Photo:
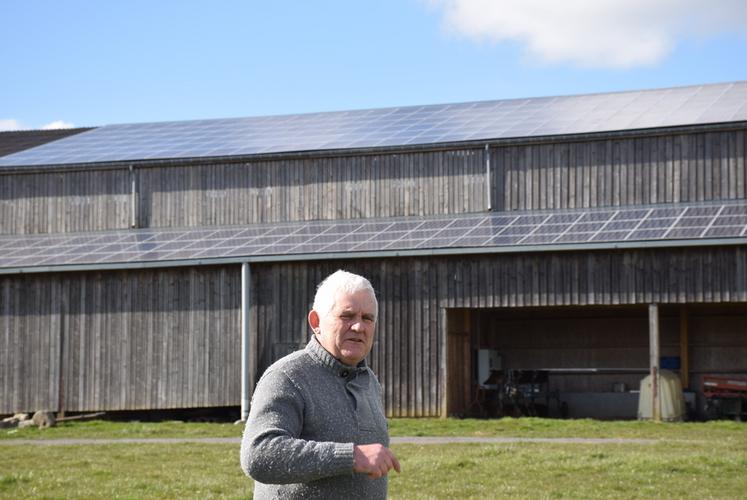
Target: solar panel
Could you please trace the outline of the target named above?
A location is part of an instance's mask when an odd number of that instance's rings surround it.
[[[742,121],[747,120],[747,81],[664,89],[574,96],[535,98],[294,115],[172,122],[108,125],[0,158],[0,167],[77,164],[126,161],[241,156],[257,154],[398,146],[598,132],[631,129]]]
[[[213,228],[147,229],[111,231],[89,234],[14,235],[0,236],[0,269],[51,267],[74,265],[119,264],[158,262],[168,266],[168,261],[247,257],[279,257],[291,260],[314,254],[372,252],[395,253],[408,250],[451,250],[454,254],[466,249],[486,249],[509,246],[505,251],[525,251],[529,246],[556,250],[568,244],[581,245],[597,243],[639,242],[642,247],[649,241],[695,240],[747,237],[747,199],[724,203],[706,203],[625,207],[617,209],[578,209],[525,213],[476,213],[448,216],[318,221]]]

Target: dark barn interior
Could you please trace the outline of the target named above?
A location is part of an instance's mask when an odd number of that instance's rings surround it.
[[[536,308],[458,309],[452,312],[457,321],[468,321],[468,335],[462,340],[468,347],[454,347],[450,354],[461,356],[462,363],[472,363],[471,371],[457,369],[449,379],[458,379],[457,386],[468,387],[463,397],[454,396],[450,413],[460,415],[501,416],[537,415],[555,417],[583,417],[629,419],[637,417],[639,383],[649,372],[649,327],[646,306],[607,306],[559,307]],[[670,305],[660,308],[661,355],[666,367],[680,374],[692,418],[705,417],[705,402],[700,390],[703,374],[745,375],[743,361],[747,354],[747,309],[743,304],[725,305]],[[480,380],[479,364],[487,362],[474,355],[479,351],[490,351],[498,359],[500,378]],[[524,393],[509,397],[505,395],[506,375],[514,372]]]

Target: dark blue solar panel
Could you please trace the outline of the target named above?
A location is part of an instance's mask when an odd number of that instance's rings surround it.
[[[627,239],[634,241],[639,240],[655,240],[664,238],[665,234],[667,233],[667,229],[641,229],[631,232]]]
[[[565,232],[571,228],[571,224],[544,224],[536,228],[535,234],[553,234],[557,235]]]
[[[635,229],[641,221],[638,219],[636,220],[630,220],[616,221],[608,223],[604,227],[605,230],[622,230]]]
[[[583,213],[578,220],[578,222],[585,223],[592,222],[607,221],[611,218],[615,216],[616,212],[601,211],[603,212],[595,212]]]
[[[0,268],[30,268],[45,266],[112,264],[138,262],[164,262],[179,260],[267,256],[302,257],[306,254],[362,252],[396,252],[404,250],[478,248],[509,246],[519,251],[530,246],[624,242],[668,241],[686,239],[747,237],[747,199],[721,204],[708,203],[610,209],[578,209],[536,213],[492,213],[403,218],[304,222],[215,228],[123,230],[84,235],[72,234],[0,236]]]
[[[719,226],[744,225],[747,221],[747,215],[738,215],[728,216],[723,214],[716,218],[713,224]]]
[[[745,226],[713,226],[705,231],[705,237],[728,237],[745,236]]]
[[[595,232],[601,230],[605,226],[605,222],[580,222],[576,224],[569,228],[568,232],[573,233],[580,233]]]
[[[0,167],[43,165],[54,165],[163,159],[198,158],[253,155],[257,154],[412,145],[597,132],[618,130],[742,121],[747,120],[747,82],[729,83],[629,92],[379,109],[278,116],[133,124],[108,125],[0,158]]]
[[[712,217],[681,217],[675,224],[676,227],[705,227],[709,225],[713,219]]]
[[[651,229],[668,228],[672,226],[676,219],[668,218],[649,218],[641,223],[638,227],[638,229]]]

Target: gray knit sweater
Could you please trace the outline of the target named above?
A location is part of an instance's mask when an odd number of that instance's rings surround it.
[[[313,336],[305,348],[282,358],[267,369],[256,387],[242,441],[240,460],[243,471],[255,480],[254,498],[386,498],[387,477],[374,480],[353,471],[353,444],[379,443],[388,446],[389,440],[386,421],[381,401],[381,386],[364,360],[356,367],[344,365],[328,353]]]

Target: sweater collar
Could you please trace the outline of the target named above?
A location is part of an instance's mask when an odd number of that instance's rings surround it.
[[[367,369],[366,359],[362,360],[357,366],[353,366],[347,365],[341,362],[329,353],[318,341],[315,334],[312,334],[310,341],[307,344],[305,349],[314,360],[334,374],[341,377],[346,378],[353,374],[368,370]]]

